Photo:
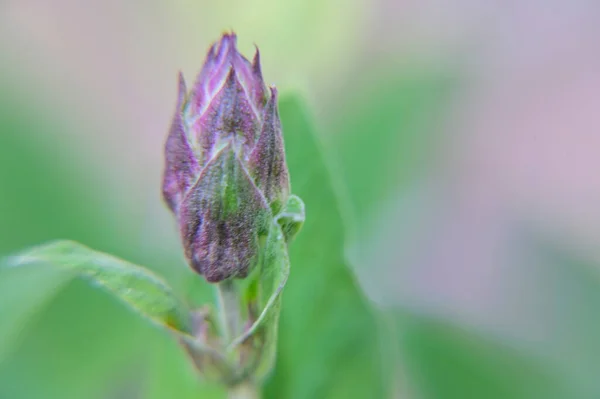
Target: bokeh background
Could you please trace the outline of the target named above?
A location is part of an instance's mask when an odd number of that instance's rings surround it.
[[[339,206],[325,186],[292,181],[307,198],[308,225],[294,246],[291,282],[284,298],[279,366],[264,390],[268,398],[600,398],[600,63],[600,3],[590,0],[458,1],[424,0],[262,0],[242,1],[0,0],[0,256],[53,238],[69,238],[148,266],[165,276],[180,291],[194,292],[195,284],[182,259],[175,226],[160,197],[162,150],[176,98],[176,75],[180,69],[193,82],[208,47],[224,30],[235,29],[241,51],[251,56],[254,44],[260,45],[264,77],[284,94],[283,129],[316,131]],[[152,327],[104,293],[79,280],[64,282],[53,274],[0,273],[0,399],[93,398],[222,398],[220,389],[197,380],[183,352],[164,333]],[[311,170],[315,163],[295,140],[286,142],[294,171]],[[324,261],[338,246],[345,256],[335,264]],[[306,120],[299,120],[295,108],[301,108]]]

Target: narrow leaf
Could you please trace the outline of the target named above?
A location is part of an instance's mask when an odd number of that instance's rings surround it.
[[[32,248],[9,258],[5,262],[5,267],[21,267],[32,265],[39,267],[50,267],[78,276],[84,277],[96,285],[103,288],[124,302],[141,315],[164,327],[178,331],[189,332],[190,324],[186,307],[175,295],[170,287],[159,277],[148,270],[107,254],[95,251],[80,244],[70,241],[58,241]]]
[[[286,286],[282,305],[276,366],[274,375],[266,386],[265,398],[311,399],[316,398],[387,398],[386,371],[382,365],[376,314],[362,293],[344,257],[344,222],[330,175],[314,130],[301,102],[295,97],[282,98],[280,109],[293,192],[306,203],[306,221],[289,249],[290,263],[290,278]]]
[[[277,336],[282,294],[289,275],[290,267],[285,238],[280,226],[274,221],[266,241],[264,253],[265,253],[260,272],[260,282],[256,299],[258,303],[257,309],[262,309],[255,322],[240,336],[231,343],[229,350],[244,344],[252,338],[258,337],[258,342],[251,345],[260,345],[260,354],[255,363],[247,366],[253,370],[253,375],[259,380],[265,377],[272,370],[277,350]]]
[[[0,317],[0,363],[15,347],[23,331],[32,319],[57,293],[70,279],[70,274],[50,269],[34,271],[23,269],[10,272],[0,270],[0,313],[3,317]],[[30,286],[35,285],[35,290]]]

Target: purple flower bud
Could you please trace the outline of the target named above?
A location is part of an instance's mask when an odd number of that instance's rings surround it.
[[[185,192],[189,189],[200,169],[198,161],[187,138],[187,131],[181,110],[185,106],[186,88],[184,79],[181,73],[179,75],[179,83],[177,107],[165,147],[166,168],[165,169],[163,183],[163,196],[172,212],[176,212]]]
[[[274,86],[271,90],[271,96],[264,110],[263,122],[261,132],[258,140],[251,154],[248,162],[250,171],[256,180],[256,183],[266,197],[275,213],[279,212],[286,202],[290,192],[289,177],[285,157],[284,146],[280,121],[277,108],[277,92]]]
[[[210,161],[202,171],[197,181],[186,195],[181,205],[179,216],[180,227],[186,255],[193,268],[211,282],[217,282],[232,276],[246,277],[257,254],[259,235],[266,234],[269,211],[263,196],[257,189],[238,158],[231,144],[227,144]]]
[[[277,107],[277,90],[273,87],[267,92],[262,76],[258,48],[252,63],[237,51],[235,34],[223,34],[219,43],[210,48],[204,65],[190,93],[187,93],[183,78],[180,74],[179,97],[175,114],[165,147],[165,169],[163,183],[163,195],[169,207],[177,217],[186,256],[192,268],[212,283],[232,277],[245,277],[257,262],[260,235],[265,234],[267,222],[278,214],[289,197],[290,189],[281,128]]]

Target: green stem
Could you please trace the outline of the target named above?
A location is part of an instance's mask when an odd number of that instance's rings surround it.
[[[245,382],[238,385],[229,388],[228,395],[228,399],[260,399],[260,394],[258,389],[255,385],[250,382]]]
[[[235,286],[232,280],[226,280],[216,285],[217,289],[217,296],[219,311],[219,316],[223,340],[227,346],[239,333],[241,316],[239,306],[239,297]]]

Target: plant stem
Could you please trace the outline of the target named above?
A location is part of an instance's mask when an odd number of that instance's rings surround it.
[[[228,399],[260,399],[260,395],[259,391],[255,385],[250,382],[245,382],[238,385],[229,388],[228,395]]]
[[[218,297],[219,315],[222,333],[222,337],[226,345],[227,345],[238,335],[241,317],[239,306],[239,298],[234,283],[230,280],[226,280],[216,285]]]

